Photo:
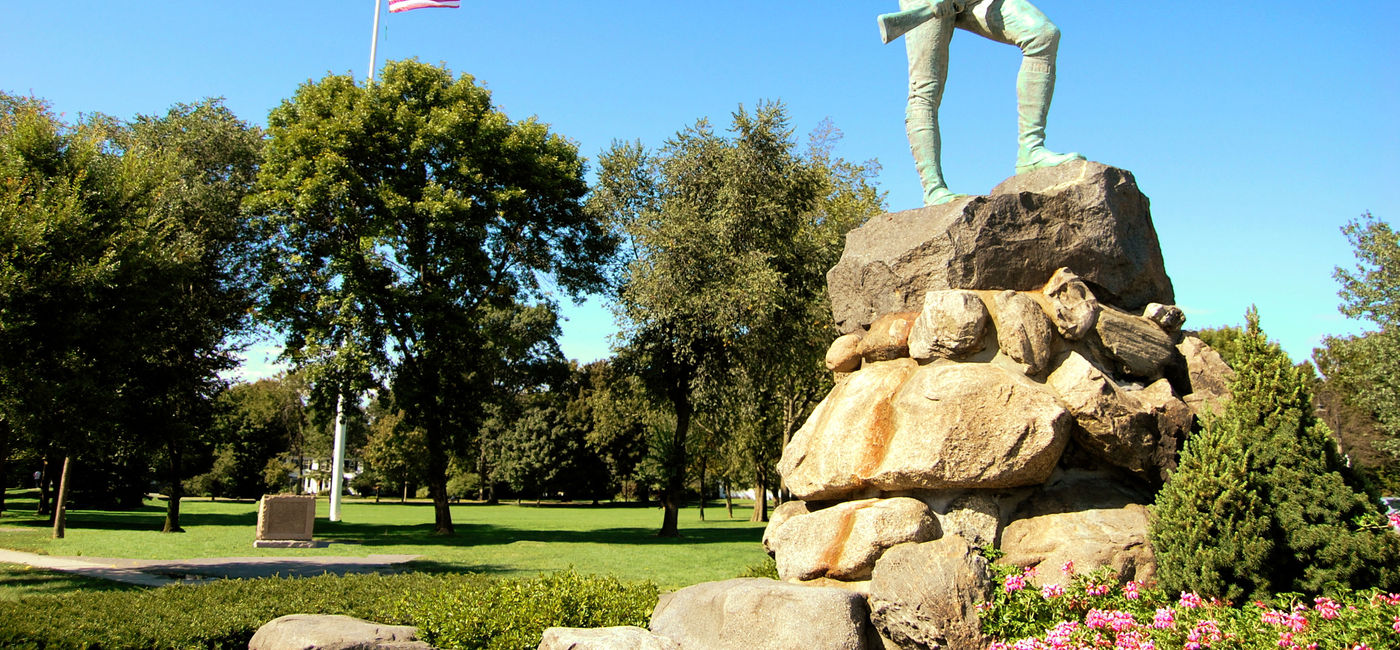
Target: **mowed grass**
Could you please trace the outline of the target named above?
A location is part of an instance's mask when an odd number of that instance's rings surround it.
[[[328,521],[329,501],[318,499],[314,538],[332,543],[319,549],[253,549],[257,503],[189,499],[182,501],[182,534],[161,534],[166,502],[149,499],[140,510],[121,512],[69,510],[65,539],[51,539],[47,523],[33,516],[35,490],[9,490],[0,529],[0,548],[63,556],[152,559],[270,556],[365,556],[373,554],[422,555],[408,570],[471,572],[503,576],[527,576],[573,568],[584,573],[610,575],[627,580],[650,580],[666,590],[709,580],[729,579],[767,558],[760,544],[764,524],[747,522],[752,504],[736,504],[733,520],[727,517],[722,504],[708,506],[702,523],[694,506],[680,511],[681,539],[656,537],[663,516],[659,508],[617,504],[464,504],[451,507],[456,536],[433,535],[431,503],[363,500],[348,500],[342,504],[342,522]]]

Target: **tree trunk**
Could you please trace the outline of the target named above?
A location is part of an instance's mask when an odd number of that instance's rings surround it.
[[[671,392],[672,401],[676,411],[676,427],[667,463],[669,472],[662,496],[663,516],[663,525],[657,536],[664,537],[680,537],[678,526],[678,512],[681,505],[685,483],[685,469],[686,465],[685,440],[689,429],[692,410],[689,393],[689,380],[680,382]]]
[[[757,480],[754,509],[750,519],[753,522],[768,522],[767,501],[767,478],[765,469],[761,466],[756,470],[756,478]]]
[[[401,503],[406,503],[408,497],[409,483],[408,479],[405,477],[402,484],[402,490]]]
[[[49,469],[51,466],[50,460],[47,455],[43,459],[39,484],[39,498],[36,510],[36,514],[42,516],[50,513],[50,503],[49,484],[50,480]]]
[[[706,501],[705,483],[706,457],[702,454],[700,461],[699,486],[699,521],[705,521],[705,499]]]
[[[5,503],[6,489],[8,485],[7,478],[8,460],[10,453],[10,430],[7,422],[0,420],[0,516],[3,516],[5,509]]]
[[[180,479],[182,466],[180,453],[177,444],[172,441],[167,443],[167,448],[169,459],[169,474],[170,488],[168,496],[167,510],[162,532],[170,533],[177,532],[184,532],[180,525],[180,505],[183,494],[183,486]]]
[[[724,481],[725,503],[728,518],[733,519],[733,505],[731,491],[732,493],[732,487],[727,477]]]
[[[65,455],[60,478],[59,489],[54,509],[53,538],[57,539],[65,537],[66,517],[66,503],[68,484],[70,473],[70,457]]]

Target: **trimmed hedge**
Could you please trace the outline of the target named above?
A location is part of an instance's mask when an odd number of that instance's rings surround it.
[[[0,602],[0,648],[245,648],[258,626],[286,614],[342,614],[386,624],[416,625],[429,641],[441,647],[490,648],[535,648],[545,626],[644,624],[657,599],[657,587],[649,583],[631,584],[569,572],[531,579],[498,579],[468,574],[355,575],[218,581],[202,585],[175,585],[143,591],[89,592],[27,598],[12,602]]]

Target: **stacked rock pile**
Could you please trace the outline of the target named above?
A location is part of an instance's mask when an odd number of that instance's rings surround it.
[[[982,648],[975,606],[991,595],[986,560],[976,549],[998,549],[1001,562],[1037,570],[1042,584],[1061,581],[1065,561],[1085,571],[1108,565],[1124,580],[1150,580],[1156,567],[1147,537],[1147,504],[1172,469],[1198,414],[1227,398],[1228,366],[1198,338],[1184,332],[1147,205],[1130,172],[1090,162],[1077,162],[1016,176],[984,196],[878,217],[848,234],[843,259],[827,274],[835,319],[843,332],[826,355],[837,384],[784,449],[778,468],[795,499],[777,507],[762,540],[784,582],[748,580],[697,585],[664,597],[653,616],[651,631],[682,648]]]

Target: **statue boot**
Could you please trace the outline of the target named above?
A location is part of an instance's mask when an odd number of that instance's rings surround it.
[[[916,168],[920,177],[926,206],[943,204],[968,195],[955,193],[948,188],[941,171],[941,138],[936,119],[910,119],[905,122]]]
[[[1054,88],[1055,76],[1053,64],[1034,57],[1025,57],[1022,62],[1017,81],[1019,144],[1015,172],[1019,174],[1041,168],[1050,167],[1074,160],[1085,160],[1084,156],[1078,153],[1056,153],[1044,147],[1046,123]]]

